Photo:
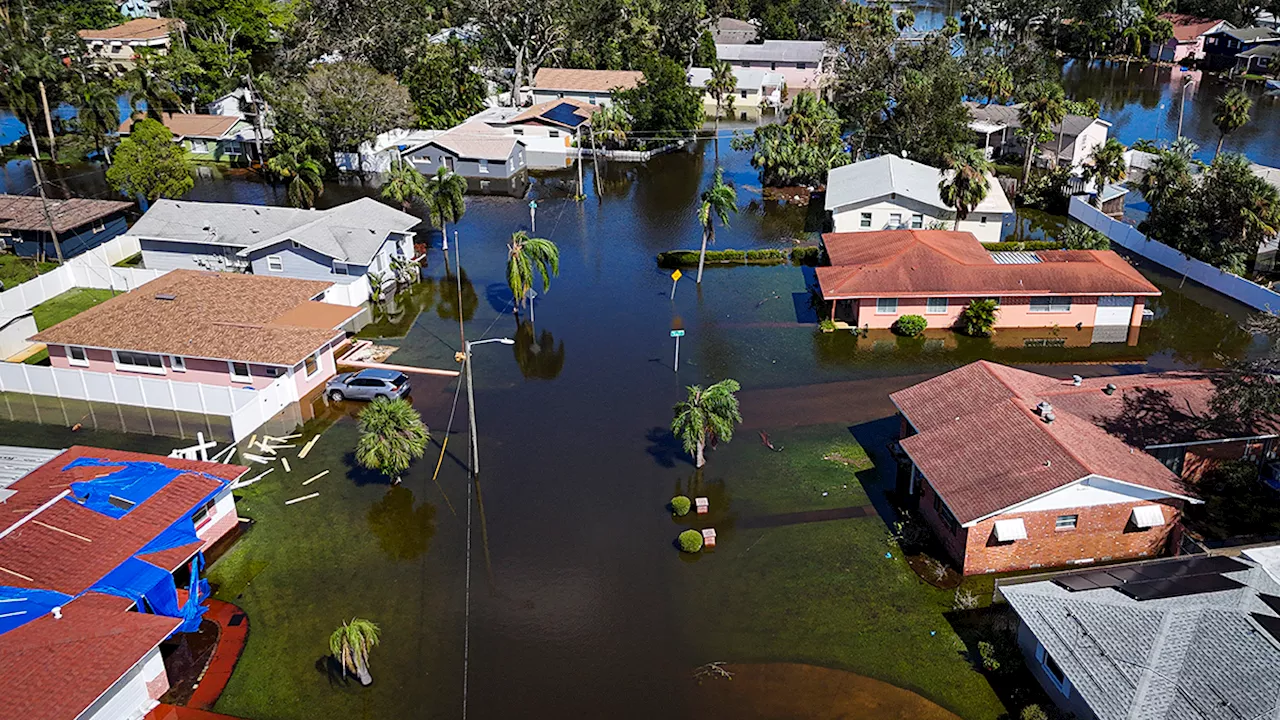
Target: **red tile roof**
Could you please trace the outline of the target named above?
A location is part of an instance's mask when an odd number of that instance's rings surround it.
[[[617,89],[633,89],[643,77],[643,73],[639,71],[613,70],[592,70],[542,67],[535,75],[534,88],[552,90],[607,93]]]
[[[1219,25],[1223,20],[1209,19],[1187,14],[1175,13],[1162,13],[1161,17],[1171,22],[1173,26],[1173,36],[1180,43],[1190,42]]]
[[[1107,432],[1094,418],[1072,412],[1072,400],[1095,394],[1113,402],[1101,389],[1110,381],[1119,385],[1123,378],[1099,378],[1080,385],[984,361],[979,361],[893,394],[889,397],[918,432],[900,443],[961,524],[973,522],[1093,474],[1182,497],[1189,497],[1179,478],[1156,459]],[[1128,384],[1130,388],[1157,385],[1162,378],[1171,386],[1179,383],[1176,377],[1144,376],[1146,380]],[[1040,401],[1051,402],[1055,419],[1047,424],[1034,411]],[[1085,399],[1074,404],[1083,411],[1095,401]],[[1193,385],[1204,380],[1185,378]]]
[[[180,30],[186,26],[181,20],[170,18],[137,18],[115,26],[100,30],[80,30],[76,33],[86,41],[105,41],[154,40],[166,38],[175,30]]]
[[[933,230],[891,230],[870,232],[830,233],[822,236],[832,266],[817,268],[817,275],[824,299],[943,296],[1157,296],[1161,292],[1114,251],[1059,250],[1034,252],[1040,262],[1024,264],[999,264],[971,233]]]
[[[47,615],[0,635],[0,720],[71,720],[77,717],[171,633],[181,619],[136,612],[125,612],[120,603],[129,604],[125,599],[94,593],[87,593],[63,606],[61,620]]]

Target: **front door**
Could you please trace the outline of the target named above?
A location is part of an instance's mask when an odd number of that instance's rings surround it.
[[[455,158],[447,156],[444,159],[445,166],[447,170],[451,172],[455,171]]]
[[[1105,296],[1098,298],[1094,326],[1129,326],[1134,302],[1134,296]]]

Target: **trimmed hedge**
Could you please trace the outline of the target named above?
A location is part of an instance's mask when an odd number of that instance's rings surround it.
[[[993,252],[1006,251],[1026,251],[1031,252],[1045,250],[1059,250],[1064,248],[1061,243],[1053,241],[1025,241],[1023,242],[1010,242],[984,243],[983,246],[986,250]]]
[[[916,337],[922,334],[927,326],[927,321],[923,316],[911,314],[900,316],[894,323],[892,329],[895,333],[907,337]]]
[[[822,248],[817,246],[804,246],[794,248],[791,253],[791,261],[793,265],[812,266],[817,266],[821,264],[822,258]]]
[[[779,249],[758,249],[746,251],[728,249],[724,250],[708,250],[706,254],[707,265],[718,264],[753,264],[764,265],[781,263],[787,261],[787,254]],[[697,267],[699,260],[699,250],[676,250],[659,253],[656,260],[660,268],[680,268]]]
[[[674,515],[681,517],[686,516],[690,511],[692,504],[690,500],[687,496],[680,495],[673,497],[670,502],[670,506]]]

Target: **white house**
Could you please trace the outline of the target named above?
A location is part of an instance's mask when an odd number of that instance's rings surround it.
[[[469,129],[486,134],[506,135],[518,139],[524,147],[525,159],[530,169],[557,169],[571,166],[579,154],[578,142],[590,143],[589,134],[584,134],[591,117],[600,107],[572,97],[541,102],[527,108],[493,107],[481,111],[456,128],[460,132]]]
[[[865,232],[890,229],[926,229],[944,222],[947,230],[953,229],[955,209],[942,201],[939,186],[945,173],[936,168],[892,155],[882,156],[829,170],[826,188],[825,209],[831,213],[834,233]],[[998,181],[988,174],[989,189],[987,196],[959,225],[959,231],[970,232],[982,242],[991,243],[1000,241],[1003,221],[1013,213],[1013,208]]]
[[[737,68],[750,68],[765,69],[783,74],[788,87],[794,90],[807,89],[816,89],[821,83],[825,69],[826,44],[821,41],[766,40],[759,44],[716,44],[717,59]]]
[[[105,66],[116,74],[123,74],[133,67],[139,49],[146,48],[158,55],[166,55],[172,43],[171,34],[185,31],[185,24],[180,20],[172,18],[146,17],[137,17],[119,25],[100,30],[79,30],[77,34],[84,42],[92,60]]]
[[[787,81],[783,74],[760,68],[731,67],[736,80],[733,96],[733,116],[741,120],[755,119],[760,116],[762,102],[776,108],[783,104]],[[715,98],[705,90],[706,84],[711,80],[712,68],[692,67],[688,72],[690,86],[703,90],[703,101],[708,116],[713,117],[716,111]]]
[[[529,89],[535,104],[557,99],[573,98],[600,107],[605,107],[613,102],[613,90],[634,88],[643,77],[643,73],[637,71],[590,70],[542,67],[538,70],[534,79],[534,86]]]
[[[410,162],[421,172],[433,176],[442,166],[466,178],[469,190],[475,192],[521,196],[527,187],[527,168],[524,143],[519,137],[487,126],[482,123],[464,123],[404,152],[404,159]]]
[[[1071,114],[1067,114],[1062,122],[1051,128],[1053,138],[1037,146],[1035,163],[1039,166],[1066,164],[1077,170],[1090,161],[1094,149],[1106,142],[1111,123],[1097,118]],[[1006,105],[965,102],[971,118],[970,127],[976,135],[975,144],[985,150],[989,159],[1008,153],[1022,156],[1025,144],[1016,132],[1022,127],[1019,116],[1020,104]]]

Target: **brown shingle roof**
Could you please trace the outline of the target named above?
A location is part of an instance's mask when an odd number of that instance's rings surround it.
[[[162,123],[177,137],[190,137],[216,139],[223,138],[241,119],[235,116],[178,113],[164,113]],[[120,125],[119,131],[122,135],[129,134],[135,119],[130,118]]]
[[[132,40],[154,40],[166,37],[174,30],[183,26],[182,21],[174,18],[138,18],[113,27],[100,30],[79,30],[78,35],[85,40],[102,40],[106,41],[117,40],[125,41]]]
[[[635,87],[643,76],[642,72],[636,71],[592,70],[557,68],[544,68],[539,69],[535,76],[534,86],[539,89],[591,92],[610,92],[616,89],[630,89]]]
[[[302,318],[297,308],[331,287],[331,282],[176,269],[132,291],[113,298],[37,334],[33,339],[42,342],[279,365],[295,365],[335,336],[337,328],[359,312],[359,308],[340,306],[342,311],[333,311],[325,320],[343,317],[325,330]],[[280,321],[289,315],[289,325]],[[173,299],[157,298],[170,295]]]
[[[82,198],[72,198],[64,200],[51,199],[47,201],[49,215],[53,219],[55,230],[59,233],[64,233],[89,223],[128,209],[134,205],[130,202],[101,200]],[[14,195],[0,195],[0,229],[21,231],[48,231],[48,222],[40,198]]]
[[[1093,474],[1183,497],[1189,496],[1178,477],[1155,458],[1125,443],[1090,420],[1058,404],[1057,392],[1103,393],[1100,387],[1111,378],[1094,380],[1089,387],[1076,388],[1067,382],[981,360],[890,395],[894,403],[919,433],[901,441],[901,445],[961,523],[970,523]],[[1055,420],[1046,424],[1033,410],[1044,399],[1053,404]]]
[[[845,298],[947,296],[1119,295],[1156,296],[1161,292],[1114,251],[1036,251],[1040,262],[1031,264],[998,264],[972,233],[928,230],[889,230],[872,232],[830,233],[822,236],[832,266],[817,268],[817,275],[824,299]]]

